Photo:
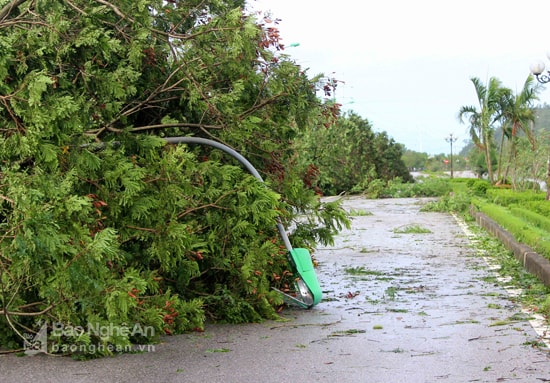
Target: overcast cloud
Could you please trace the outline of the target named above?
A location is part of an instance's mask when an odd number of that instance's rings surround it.
[[[485,84],[488,77],[496,77],[512,90],[520,90],[529,73],[529,64],[538,59],[550,66],[546,53],[550,48],[550,33],[548,12],[550,5],[549,1],[511,1],[477,0],[448,1],[424,0],[365,1],[353,0],[248,0],[255,10],[271,11],[273,16],[282,20],[278,26],[288,54],[312,76],[321,73],[332,76],[341,81],[335,95],[345,110],[352,110],[370,121],[375,131],[385,131],[398,142],[413,150],[434,154],[449,153],[450,146],[445,139],[450,133],[459,138],[452,150],[456,153],[464,146],[464,140],[468,140],[467,125],[458,123],[457,114],[462,105],[477,105],[471,77],[479,77]],[[541,93],[541,101],[550,104],[550,86]],[[289,47],[296,42],[299,46]]]

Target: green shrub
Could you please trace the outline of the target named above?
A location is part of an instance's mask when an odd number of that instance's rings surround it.
[[[437,197],[449,194],[452,190],[452,186],[448,179],[436,177],[427,177],[425,178],[420,178],[413,183],[405,183],[399,178],[389,181],[383,189],[379,191],[379,197],[394,198],[426,197]]]
[[[547,217],[525,208],[511,206],[510,211],[516,216],[528,222],[529,224],[546,231],[550,232],[550,218]]]
[[[419,197],[435,197],[448,195],[452,190],[451,184],[448,179],[435,177],[437,178],[422,178],[418,180],[414,183],[412,191],[414,196]]]
[[[550,201],[544,200],[538,200],[534,201],[527,201],[524,205],[526,208],[530,210],[540,214],[544,216],[550,216]]]
[[[376,179],[369,182],[365,191],[363,192],[365,197],[375,199],[380,197],[385,189],[386,185],[385,181],[381,179]]]
[[[520,192],[510,189],[500,189],[495,188],[487,190],[487,196],[488,200],[496,204],[503,206],[508,206],[512,204],[516,204],[523,205],[529,203],[533,201],[541,201],[545,199],[545,193],[529,190]]]
[[[422,207],[421,211],[428,212],[450,212],[463,214],[467,212],[469,208],[471,201],[470,196],[466,193],[448,193],[450,194],[441,197],[434,201],[430,201]]]
[[[488,181],[479,179],[469,179],[467,182],[467,186],[471,192],[475,195],[480,196],[482,196],[486,195],[487,191],[491,186],[491,185]]]
[[[513,215],[508,208],[492,203],[478,199],[472,201],[478,209],[496,222],[503,228],[513,235],[516,241],[524,243],[542,255],[550,259],[550,232],[541,229],[518,217]]]

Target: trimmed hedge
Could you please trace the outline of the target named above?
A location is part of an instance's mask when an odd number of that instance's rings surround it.
[[[487,196],[488,200],[496,204],[503,206],[508,206],[512,204],[524,205],[530,203],[534,201],[545,201],[545,193],[541,192],[531,191],[532,190],[520,192],[509,189],[498,189],[494,188],[492,189],[487,189]]]
[[[550,216],[550,201],[544,200],[541,201],[537,200],[535,201],[530,201],[525,204],[525,207],[530,210],[540,214],[544,216]]]
[[[514,216],[522,219],[531,225],[546,231],[550,233],[550,218],[542,215],[527,208],[510,206],[510,210]]]
[[[543,256],[550,259],[550,232],[537,227],[530,222],[517,216],[513,215],[509,208],[493,203],[476,198],[472,198],[472,204],[478,209],[496,222],[502,227],[513,235],[516,241],[524,243]]]

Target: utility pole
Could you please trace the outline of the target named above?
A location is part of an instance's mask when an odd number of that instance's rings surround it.
[[[446,137],[445,140],[450,143],[450,177],[452,180],[453,176],[453,144],[458,138],[453,136],[453,135],[454,134],[450,133],[449,137]]]

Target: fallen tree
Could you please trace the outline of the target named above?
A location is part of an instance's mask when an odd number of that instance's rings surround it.
[[[282,300],[270,287],[275,285],[283,290],[291,280],[284,247],[277,234],[275,220],[279,215],[285,224],[303,228],[290,238],[297,246],[313,248],[317,243],[328,243],[347,219],[337,204],[321,204],[316,193],[303,183],[304,170],[294,164],[293,139],[300,130],[315,124],[327,124],[336,117],[334,106],[325,105],[316,95],[316,79],[310,80],[305,72],[285,55],[274,21],[259,15],[246,15],[242,1],[96,1],[16,0],[5,3],[0,12],[0,118],[1,124],[0,149],[0,344],[6,348],[17,348],[44,327],[121,329],[136,323],[155,331],[55,332],[48,337],[49,351],[63,345],[115,345],[115,351],[132,343],[156,341],[159,335],[201,329],[207,319],[231,322],[255,321],[274,316]],[[249,175],[231,159],[209,149],[165,144],[163,136],[202,136],[224,143],[246,156],[263,175],[269,188]]]

